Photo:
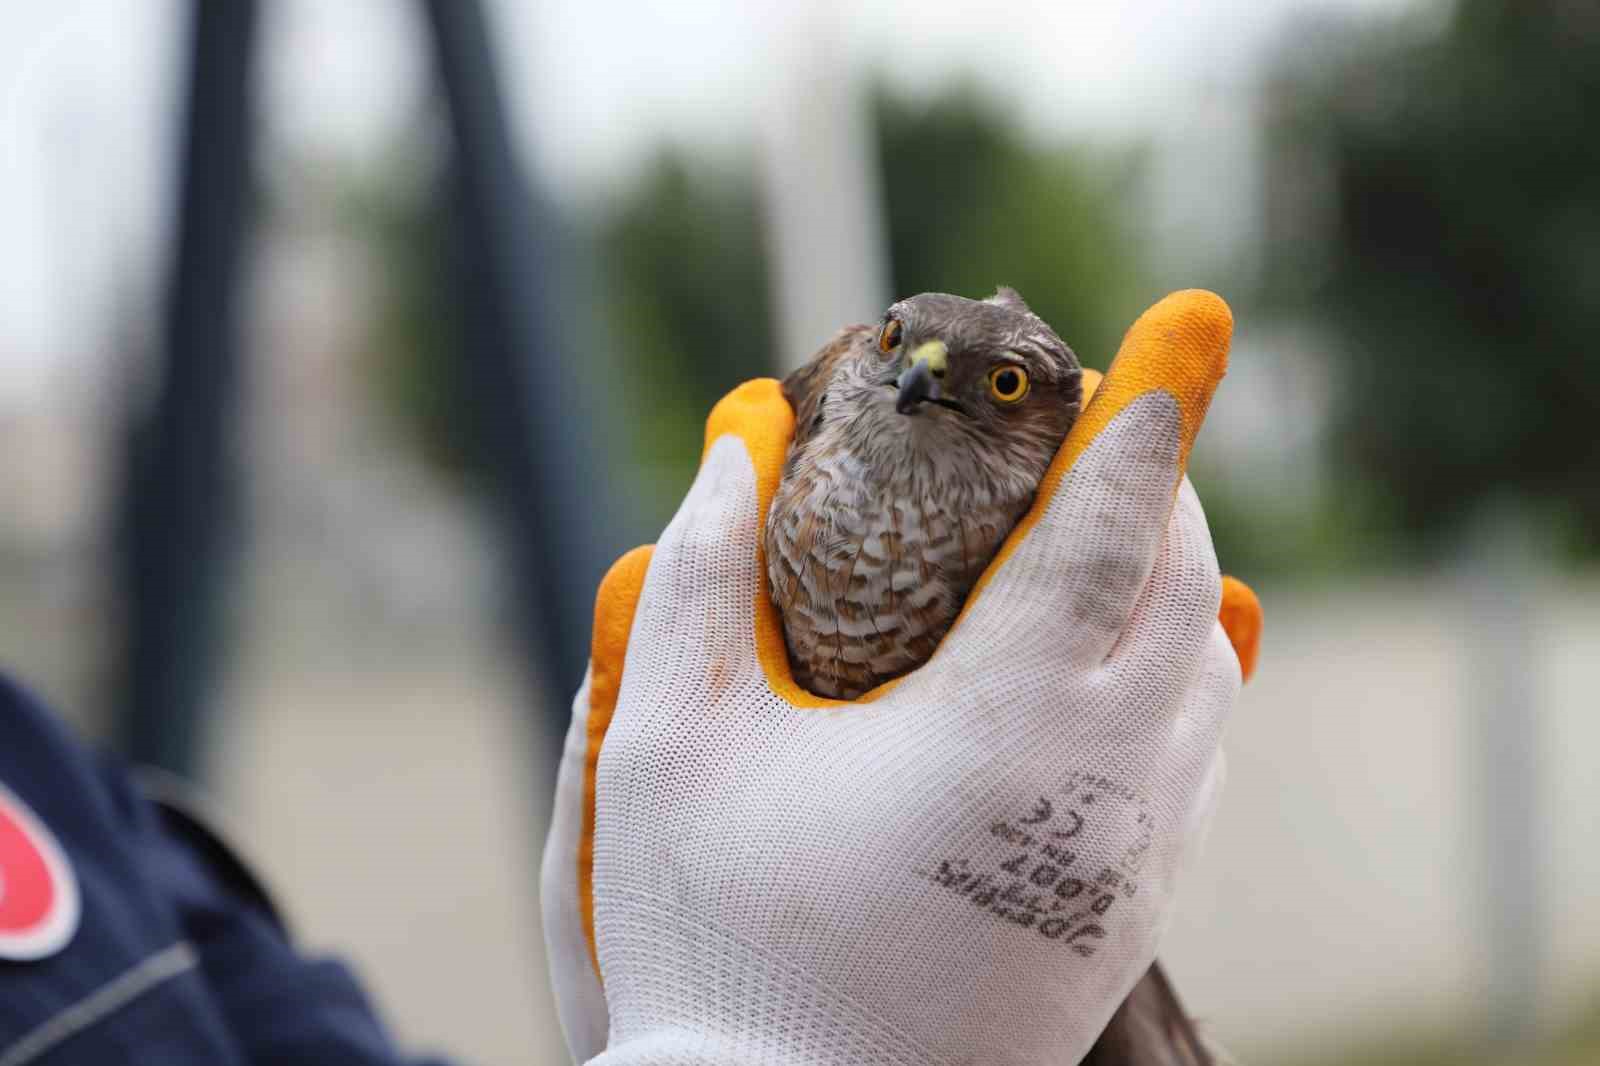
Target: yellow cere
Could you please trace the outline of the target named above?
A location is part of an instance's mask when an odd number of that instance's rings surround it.
[[[944,378],[948,368],[948,348],[944,342],[937,340],[930,340],[919,345],[911,354],[909,365],[914,366],[919,363],[926,363],[933,378]]]

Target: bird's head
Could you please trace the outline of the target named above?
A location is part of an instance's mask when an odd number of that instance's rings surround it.
[[[1078,414],[1081,395],[1081,369],[1074,352],[1011,289],[1003,288],[984,301],[928,292],[894,303],[875,329],[860,328],[851,347],[825,377],[813,386],[820,395],[814,410],[819,431],[829,422],[829,446],[842,445],[872,468],[900,467],[907,459],[934,463],[943,471],[971,470],[1030,493]]]
[[[896,390],[895,409],[899,415],[918,417],[934,405],[966,417],[998,426],[1070,407],[1075,414],[1081,377],[1077,358],[1051,328],[1029,310],[1016,291],[1004,287],[983,302],[941,293],[928,293],[901,300],[888,310],[875,336],[878,354],[891,373],[884,380]]]

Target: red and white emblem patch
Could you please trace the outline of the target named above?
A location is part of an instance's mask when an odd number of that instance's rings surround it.
[[[77,928],[79,916],[79,894],[72,868],[52,834],[15,795],[0,784],[0,959],[23,961],[41,959],[57,952],[69,942]]]

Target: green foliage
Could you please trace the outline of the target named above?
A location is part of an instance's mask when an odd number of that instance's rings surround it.
[[[1141,286],[1124,189],[1137,172],[1137,156],[1031,141],[999,104],[962,84],[919,104],[880,89],[872,95],[896,294],[943,290],[978,297],[1012,284],[1090,365],[1106,366],[1128,324],[1152,297]],[[665,521],[683,494],[699,458],[703,420],[709,409],[733,384],[775,371],[775,336],[757,172],[750,158],[709,159],[678,147],[663,147],[634,181],[587,219],[587,241],[599,266],[599,292],[579,345],[604,373],[629,495],[656,526]],[[453,353],[457,326],[446,257],[447,220],[431,182],[398,180],[391,185],[351,187],[345,197],[350,224],[372,244],[380,271],[380,307],[373,331],[373,367],[381,405],[432,465],[456,477],[473,471],[474,451]]]
[[[631,187],[593,224],[601,272],[606,329],[619,371],[616,394],[632,432],[631,447],[617,449],[627,460],[634,491],[657,526],[666,520],[686,489],[700,455],[704,417],[719,398],[738,382],[776,372],[775,339],[754,171],[751,166],[698,160],[681,149],[662,149]]]
[[[400,152],[381,180],[345,178],[338,183],[337,204],[345,228],[362,238],[377,269],[378,293],[362,359],[381,415],[395,434],[416,448],[424,462],[451,481],[471,480],[480,473],[481,458],[472,420],[461,416],[467,408],[464,380],[457,355],[461,334],[457,295],[449,257],[451,220],[436,169],[409,152]]]
[[[1410,33],[1406,24],[1303,39],[1284,55],[1272,93],[1273,205],[1267,256],[1270,300],[1286,312],[1310,316],[1327,332],[1339,363],[1334,445],[1344,473],[1396,505],[1390,510],[1401,532],[1428,537],[1447,533],[1490,499],[1509,495],[1558,520],[1569,543],[1592,550],[1600,544],[1600,433],[1600,359],[1594,351],[1600,318],[1600,144],[1594,136],[1594,116],[1600,113],[1600,23],[1591,6],[1550,0],[1460,0],[1442,34]]]
[[[1310,499],[1285,501],[1263,493],[1236,474],[1204,460],[1202,442],[1189,473],[1204,506],[1216,553],[1224,571],[1233,572],[1253,582],[1269,578],[1322,580],[1381,563],[1394,567],[1418,562],[1404,544],[1385,534],[1393,526],[1392,503],[1359,480],[1340,481]]]
[[[998,104],[960,85],[919,105],[881,90],[873,98],[896,295],[938,290],[983,297],[1000,284],[1013,285],[1090,364],[1105,366],[1126,328],[1151,295],[1142,291],[1121,188],[1135,172],[1134,157],[1030,142]],[[648,510],[664,520],[687,485],[700,452],[702,420],[712,404],[736,382],[775,371],[775,335],[755,170],[745,160],[710,162],[677,148],[663,150],[630,188],[598,217],[594,230],[605,277],[607,314],[634,429],[630,471]]]
[[[874,107],[896,295],[938,290],[980,298],[1002,283],[1014,287],[1089,365],[1107,366],[1126,328],[1152,299],[1139,283],[1139,259],[1129,223],[1127,185],[1137,174],[1137,156],[1068,144],[1038,144],[1029,140],[1000,104],[969,85],[957,85],[920,104],[879,90]]]

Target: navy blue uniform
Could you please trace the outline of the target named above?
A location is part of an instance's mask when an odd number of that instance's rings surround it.
[[[294,951],[269,901],[230,852],[179,807],[156,800],[120,766],[94,755],[33,697],[0,675],[0,781],[54,836],[77,877],[78,920],[70,941],[51,955],[29,961],[0,958],[0,1066],[114,1066],[149,1063],[164,1066],[387,1066],[439,1062],[405,1058],[397,1051],[350,972],[338,962],[307,958]]]

